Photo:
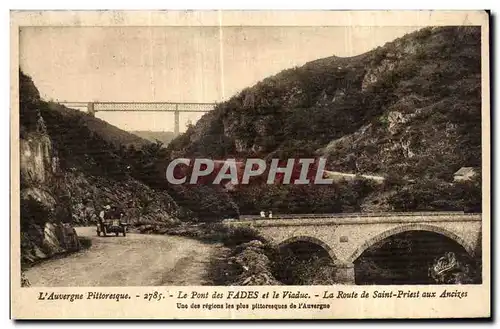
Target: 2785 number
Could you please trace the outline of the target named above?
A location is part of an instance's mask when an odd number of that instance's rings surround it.
[[[148,301],[159,301],[165,298],[163,293],[157,292],[159,291],[155,291],[151,293],[145,293],[144,295],[144,299]]]

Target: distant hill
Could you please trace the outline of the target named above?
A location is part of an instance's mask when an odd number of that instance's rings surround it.
[[[166,146],[173,140],[175,136],[173,132],[167,131],[130,131],[130,134],[131,133],[149,141],[153,142],[160,141]]]

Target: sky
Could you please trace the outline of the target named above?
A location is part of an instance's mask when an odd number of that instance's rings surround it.
[[[358,55],[418,29],[418,27],[265,27],[261,26],[225,27],[23,27],[20,32],[20,65],[23,71],[32,77],[43,98],[47,100],[74,102],[103,101],[190,102],[220,102],[228,99],[241,90],[285,69],[302,65],[309,61],[334,55],[342,57]],[[125,130],[174,131],[174,113],[149,112],[97,112],[96,116]],[[194,124],[204,113],[180,113],[181,133],[189,120]]]

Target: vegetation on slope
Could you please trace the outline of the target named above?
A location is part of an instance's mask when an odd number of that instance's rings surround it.
[[[331,57],[310,62],[301,67],[289,69],[245,89],[204,116],[184,134],[172,141],[168,147],[171,158],[182,156],[202,156],[216,159],[258,157],[267,158],[327,157],[327,169],[357,174],[378,174],[399,182],[388,189],[382,187],[373,193],[389,201],[386,208],[412,210],[424,208],[438,210],[437,201],[448,198],[446,208],[456,208],[467,200],[455,200],[458,193],[445,191],[453,179],[453,173],[464,166],[481,167],[481,80],[480,27],[430,27],[407,35],[367,53],[351,58]],[[435,195],[418,204],[410,203],[403,205],[391,195],[396,191],[419,194],[429,183],[435,187]],[[249,194],[241,193],[236,202],[245,208],[248,203],[260,204],[249,188]],[[288,187],[280,187],[283,199],[273,201],[290,205],[292,193],[288,193]],[[475,189],[473,199],[480,200],[480,189]],[[329,193],[335,196],[335,185]],[[305,203],[313,203],[306,197]]]

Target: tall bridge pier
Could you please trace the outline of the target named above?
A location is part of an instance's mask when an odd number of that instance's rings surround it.
[[[180,135],[179,134],[180,125],[179,120],[180,122],[179,117],[178,105],[176,105],[176,109],[174,113],[174,135],[176,136]]]
[[[90,102],[87,105],[87,113],[94,117],[95,117],[95,114],[94,103]]]

